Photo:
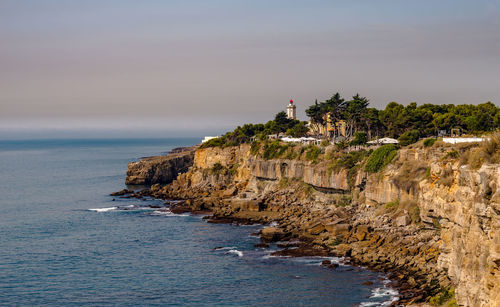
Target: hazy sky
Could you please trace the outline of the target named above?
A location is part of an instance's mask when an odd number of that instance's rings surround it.
[[[304,109],[316,99],[323,100],[338,90],[346,97],[358,92],[371,100],[371,105],[380,108],[390,101],[427,103],[478,103],[489,101],[500,104],[500,1],[423,0],[359,1],[229,0],[225,1],[149,0],[134,1],[118,0],[59,0],[1,0],[0,5],[0,129],[4,134],[21,129],[114,129],[157,128],[163,131],[204,130],[208,132],[218,131],[247,122],[265,122],[283,108],[291,97],[296,101],[299,116],[305,119]]]

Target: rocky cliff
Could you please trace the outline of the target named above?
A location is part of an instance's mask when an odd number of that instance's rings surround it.
[[[196,149],[191,168],[165,187],[153,186],[151,190],[156,197],[186,199],[185,205],[193,210],[209,209],[214,212],[213,220],[228,218],[266,222],[278,220],[280,227],[266,230],[262,237],[272,240],[295,238],[312,244],[317,254],[325,252],[346,257],[350,262],[368,265],[374,269],[391,272],[400,290],[401,303],[421,302],[447,291],[455,290],[456,300],[460,306],[500,306],[500,192],[499,188],[500,172],[498,165],[486,163],[477,169],[461,164],[453,147],[447,145],[424,148],[421,144],[400,149],[394,161],[383,170],[374,174],[365,173],[362,166],[365,160],[359,162],[351,169],[333,167],[325,154],[323,159],[309,161],[298,156],[292,159],[277,158],[265,159],[248,146]],[[136,175],[141,178],[150,176]],[[140,165],[131,165],[140,169]]]
[[[139,161],[129,163],[126,180],[126,184],[131,185],[147,185],[159,183],[160,184],[164,184],[172,182],[177,176],[180,173],[186,172],[193,163],[195,148],[186,148],[181,150],[177,150],[166,156],[157,156],[144,158]]]

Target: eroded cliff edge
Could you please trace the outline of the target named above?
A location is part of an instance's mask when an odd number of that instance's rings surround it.
[[[393,161],[383,170],[374,174],[367,174],[362,167],[363,159],[351,168],[334,167],[329,159],[312,160],[302,159],[300,155],[289,155],[290,158],[265,158],[249,145],[242,145],[237,147],[196,149],[191,167],[166,186],[155,185],[150,189],[154,196],[161,198],[186,199],[185,205],[192,210],[209,209],[214,212],[214,220],[227,218],[246,219],[257,221],[277,221],[280,226],[266,230],[263,236],[271,239],[296,238],[313,243],[316,248],[349,258],[354,263],[365,264],[377,270],[395,272],[393,277],[398,279],[403,303],[424,301],[446,288],[454,288],[459,306],[500,306],[500,189],[500,169],[497,164],[484,163],[480,168],[473,169],[468,165],[462,165],[454,153],[457,149],[447,146],[435,146],[427,148],[417,145],[400,149]]]
[[[194,154],[197,147],[192,147],[188,148],[179,148],[168,155],[164,156],[156,156],[144,158],[138,161],[129,163],[126,180],[126,184],[131,185],[149,185],[157,183],[164,184],[171,183],[181,173],[185,173],[193,164]]]

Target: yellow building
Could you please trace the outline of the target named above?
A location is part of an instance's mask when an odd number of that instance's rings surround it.
[[[335,127],[337,127],[337,133],[339,133],[338,137],[339,136],[341,136],[345,137],[346,135],[346,122],[343,120],[337,121],[336,123],[332,123],[330,116],[330,114],[326,114],[327,118],[326,132],[324,126],[320,126],[316,127],[315,126],[316,130],[313,129],[311,122],[309,122],[310,128],[310,133],[313,134],[317,133],[319,129],[319,134],[323,135],[332,136],[334,135],[335,131]]]

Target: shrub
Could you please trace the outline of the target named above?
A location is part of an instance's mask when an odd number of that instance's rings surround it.
[[[292,160],[297,158],[298,156],[298,155],[297,151],[292,149],[288,151],[284,158],[287,159]],[[291,148],[295,147],[293,146],[293,145],[289,147]]]
[[[391,162],[397,153],[397,147],[393,144],[388,144],[380,147],[373,152],[368,159],[367,164],[366,162],[365,170],[370,173],[375,173],[381,170],[388,164]]]
[[[397,198],[395,201],[386,203],[385,206],[385,207],[387,210],[391,210],[392,211],[397,209],[399,205],[399,201]]]
[[[328,169],[328,174],[330,177],[334,170],[338,171],[341,169],[346,169],[348,170],[347,174],[348,182],[351,187],[354,186],[355,182],[356,176],[361,166],[360,164],[372,151],[360,150],[362,151],[354,151],[347,153],[340,153],[340,157],[332,158],[332,161]],[[333,156],[330,152],[329,156]]]
[[[279,153],[281,148],[281,146],[278,140],[276,140],[270,143],[266,143],[264,146],[263,158],[266,159],[274,159],[279,157]]]
[[[268,142],[264,143],[262,155],[263,159],[275,159],[282,158],[291,159],[295,159],[298,154],[292,149],[297,145],[291,143],[283,144],[278,141],[277,139],[272,142]],[[258,150],[255,151],[258,153]]]
[[[235,165],[234,163],[228,171],[230,172],[228,173],[232,175],[230,176],[235,176],[238,172],[239,165],[237,162]]]
[[[456,150],[452,150],[448,152],[447,152],[443,158],[443,160],[450,159],[457,159],[460,155],[460,153]]]
[[[368,135],[364,132],[356,132],[354,136],[354,138],[350,143],[350,145],[356,146],[359,145],[363,145],[368,141],[367,136]]]
[[[218,137],[207,141],[201,144],[200,148],[218,147],[223,147],[223,146],[225,143],[222,137]]]
[[[223,165],[217,162],[218,163],[215,163],[211,169],[212,174],[218,175],[224,173],[226,169]]]
[[[348,147],[348,143],[345,141],[344,140],[337,142],[335,145],[335,146],[338,150],[342,150]]]
[[[414,143],[418,141],[420,136],[420,132],[417,130],[411,130],[404,132],[398,139],[400,143],[398,143],[402,146],[406,146]]]
[[[321,146],[325,147],[330,145],[330,141],[328,140],[324,140],[321,142]]]
[[[353,167],[363,160],[365,158],[371,153],[370,151],[362,150],[360,151],[354,151],[347,153],[344,154],[339,158],[333,161],[332,165],[334,169],[338,171],[342,168],[349,169]]]
[[[462,155],[460,161],[461,164],[468,164],[474,169],[479,169],[484,162],[491,163],[500,163],[500,132],[497,132],[490,135],[487,140],[483,142],[476,148],[471,148]]]
[[[434,296],[429,299],[429,303],[432,305],[436,306],[440,306],[447,302],[449,302],[448,306],[454,306],[449,303],[453,304],[455,293],[454,289],[444,288],[442,288],[440,292]],[[456,305],[456,300],[455,303]]]
[[[251,143],[250,153],[253,155],[257,155],[259,153],[260,147],[260,142],[256,141],[255,141]]]
[[[434,143],[438,140],[434,138],[429,138],[425,140],[424,139],[423,145],[426,147],[430,147],[434,145]]]
[[[321,149],[318,147],[314,145],[310,145],[306,150],[306,160],[317,162],[317,160],[319,156],[321,153]]]
[[[453,174],[453,170],[448,165],[442,172],[439,179],[435,182],[437,183],[444,186],[450,187],[452,186],[454,181]]]

